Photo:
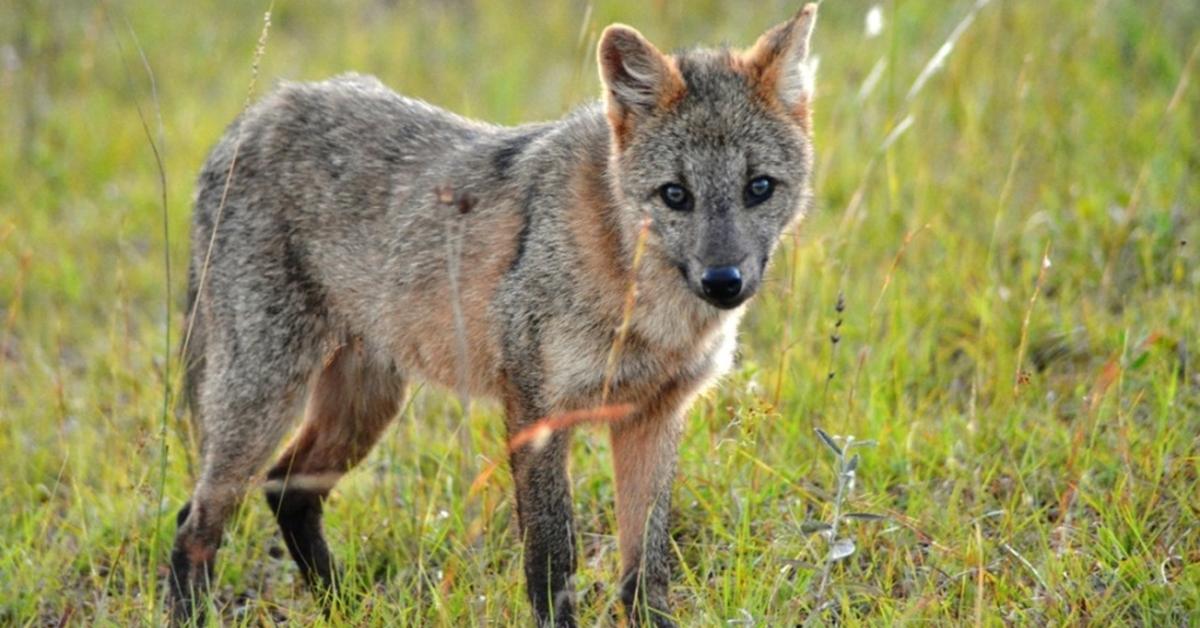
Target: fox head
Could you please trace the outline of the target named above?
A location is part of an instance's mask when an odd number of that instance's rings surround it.
[[[813,90],[813,69],[808,46],[816,18],[816,4],[807,4],[796,16],[764,33],[750,49],[742,51],[700,49],[670,55],[662,53],[633,28],[613,24],[603,32],[598,47],[598,60],[605,91],[605,106],[612,139],[611,185],[626,207],[651,220],[650,251],[678,269],[692,292],[719,309],[737,308],[758,290],[769,258],[783,232],[803,214],[810,198],[809,183],[812,160],[810,106]]]

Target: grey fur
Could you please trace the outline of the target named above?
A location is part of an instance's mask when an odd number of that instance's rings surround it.
[[[202,472],[190,506],[182,512],[172,565],[175,620],[195,617],[193,605],[205,589],[224,523],[264,469],[308,394],[306,429],[272,471],[271,500],[298,561],[312,582],[334,584],[320,530],[320,503],[336,478],[365,454],[399,401],[406,380],[417,378],[504,401],[510,437],[545,416],[600,405],[609,350],[614,342],[641,222],[652,220],[629,337],[611,382],[610,403],[632,403],[633,415],[613,427],[620,518],[645,529],[622,530],[622,596],[632,617],[668,626],[668,509],[676,446],[689,402],[728,367],[742,307],[719,309],[704,300],[698,277],[707,266],[737,265],[753,295],[782,232],[802,215],[809,201],[811,149],[806,127],[756,92],[756,82],[728,51],[698,50],[667,58],[624,28],[600,44],[609,104],[586,105],[560,121],[507,128],[471,121],[394,93],[372,78],[350,74],[319,83],[284,85],[235,121],[210,155],[199,180],[194,219],[189,297],[196,318],[187,369],[192,410],[202,435]],[[539,624],[575,625],[571,579],[577,561],[566,458],[569,431],[560,431],[541,444],[514,449],[511,456],[530,598]],[[666,208],[657,191],[668,181],[684,182],[696,196],[695,209],[685,213]],[[743,206],[747,180],[761,173],[779,182],[772,198],[753,208]],[[671,81],[677,71],[685,91],[659,103],[654,81]],[[363,397],[343,411],[328,406],[342,394]],[[612,66],[631,54],[639,57],[632,75]],[[626,104],[624,133],[613,125]],[[462,252],[452,263],[447,248]]]

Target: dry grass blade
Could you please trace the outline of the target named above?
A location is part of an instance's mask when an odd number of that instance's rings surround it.
[[[911,100],[923,89],[927,82],[944,64],[946,59],[952,51],[959,38],[965,33],[968,27],[972,24],[978,13],[991,0],[977,0],[975,4],[963,19],[958,23],[949,36],[927,63],[914,81],[906,96],[906,100]]]
[[[879,308],[901,260],[907,249],[916,236],[929,227],[929,224],[924,224],[907,234],[893,259],[885,276],[879,293],[868,320],[868,332],[866,337],[870,340],[875,318]],[[854,408],[855,394],[870,346],[868,345],[861,350],[856,368],[854,378],[848,394],[847,405],[848,411]]]
[[[631,325],[637,298],[638,284],[637,275],[650,231],[651,221],[647,218],[642,221],[637,238],[632,263],[630,269],[630,282],[626,292],[622,315],[622,319],[607,358],[601,396],[601,405],[607,403],[621,354]]]
[[[556,431],[585,423],[599,422],[610,423],[622,420],[631,414],[635,408],[632,404],[615,404],[556,414],[538,420],[520,431],[509,440],[509,451],[515,451],[527,445],[539,447]]]
[[[1027,307],[1022,324],[1019,344],[1017,353],[1012,393],[1014,398],[1019,394],[1020,387],[1024,382],[1026,375],[1022,367],[1027,342],[1028,330],[1033,309],[1039,294],[1043,287],[1047,271],[1051,265],[1049,254],[1051,243],[1047,242],[1042,256],[1042,260],[1036,282]]]
[[[135,109],[147,142],[152,152],[157,173],[162,224],[164,272],[165,276],[164,323],[164,349],[162,370],[163,392],[158,438],[159,450],[158,478],[155,495],[154,535],[152,541],[152,553],[157,557],[166,483],[168,418],[170,413],[172,390],[170,363],[171,351],[171,289],[172,279],[170,257],[168,187],[163,155],[164,135],[161,111],[154,74],[135,32],[126,19],[126,25],[150,83],[151,95],[157,122],[157,137],[151,130],[139,98],[133,97]],[[107,4],[101,0],[100,5],[104,15],[105,22],[117,46],[127,87],[134,92],[132,72],[127,62],[124,47],[112,23]],[[154,593],[152,604],[156,603],[158,595]]]
[[[445,235],[445,254],[455,338],[457,378],[456,392],[460,407],[461,417],[456,429],[460,450],[463,477],[469,477],[473,448],[469,425],[471,400],[469,395],[470,361],[466,324],[461,299],[461,268],[463,241],[466,225],[460,218],[472,213],[479,200],[470,194],[456,192],[450,185],[441,185],[433,191],[439,202],[450,209],[444,219]]]
[[[1058,596],[1047,584],[1039,572],[1026,558],[1007,543],[1001,542],[1000,547],[1016,559],[1031,573],[1042,589],[1057,598]]]
[[[207,277],[210,266],[219,228],[232,184],[243,138],[243,134],[239,131],[223,186],[220,201],[214,216],[209,242],[207,243],[203,262],[199,271],[197,283],[197,294],[191,311],[187,313],[187,326],[179,354],[185,357],[194,330],[195,316],[204,295]],[[271,25],[271,17],[274,5],[272,1],[263,17],[263,24],[256,46],[251,65],[251,76],[243,104],[242,111],[249,109],[257,84],[261,59],[265,52]]]
[[[877,313],[884,297],[892,281],[899,264],[904,254],[911,243],[921,232],[930,227],[930,224],[924,224],[907,234],[893,259],[885,276],[879,293],[871,311],[871,315],[870,319],[873,320]]]

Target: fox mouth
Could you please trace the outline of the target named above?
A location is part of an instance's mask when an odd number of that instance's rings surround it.
[[[737,308],[749,299],[753,292],[752,290],[746,290],[735,297],[724,299],[706,296],[701,296],[702,299],[717,308],[723,310],[731,310]]]

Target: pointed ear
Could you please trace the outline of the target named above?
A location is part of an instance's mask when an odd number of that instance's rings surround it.
[[[809,58],[810,40],[816,21],[818,4],[809,2],[793,18],[774,27],[761,36],[753,47],[745,53],[744,60],[753,71],[764,96],[777,99],[786,109],[805,116],[815,88],[815,58]]]
[[[632,114],[646,113],[658,108],[665,108],[682,96],[685,85],[677,67],[672,59],[662,53],[633,28],[618,23],[606,28],[601,35],[597,50],[600,74],[606,90],[606,104],[609,117],[615,126],[624,121]]]

